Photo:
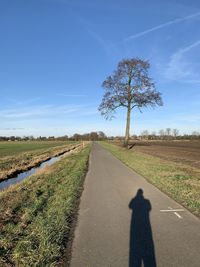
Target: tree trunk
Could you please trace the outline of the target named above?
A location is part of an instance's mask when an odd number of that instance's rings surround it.
[[[127,115],[126,128],[125,137],[124,146],[127,147],[128,147],[129,136],[130,132],[130,122],[131,106],[131,73],[129,73],[128,85],[127,89],[128,97]]]
[[[124,146],[127,147],[128,147],[129,136],[130,134],[130,119],[131,109],[129,104],[127,110],[127,115],[126,128],[125,137]]]

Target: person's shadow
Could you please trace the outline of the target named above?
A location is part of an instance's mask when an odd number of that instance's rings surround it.
[[[129,207],[132,211],[132,215],[130,227],[130,239],[129,262],[129,267],[142,267],[142,261],[144,267],[156,267],[156,261],[152,233],[150,221],[149,214],[151,210],[151,204],[149,200],[144,198],[142,189],[138,189],[136,196],[129,202]]]

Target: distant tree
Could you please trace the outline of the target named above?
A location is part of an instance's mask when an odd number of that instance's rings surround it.
[[[16,139],[17,141],[21,141],[21,137],[19,136],[17,136]]]
[[[77,133],[75,133],[72,137],[72,138],[74,141],[78,141],[81,140],[81,135]]]
[[[88,133],[82,135],[82,140],[90,140],[90,134]]]
[[[200,134],[198,131],[193,131],[192,134],[194,136],[199,136]]]
[[[11,136],[10,139],[11,141],[15,141],[15,136]]]
[[[130,137],[133,141],[134,140],[138,139],[138,136],[137,135],[133,135]]]
[[[148,72],[150,65],[148,61],[145,61],[138,58],[134,58],[130,59],[125,59],[120,62],[119,63],[116,71],[103,82],[102,87],[106,90],[99,108],[99,110],[103,116],[107,119],[112,118],[117,108],[122,107],[126,108],[127,111],[125,139],[124,143],[127,147],[130,134],[130,123],[131,113],[132,109],[138,107],[141,111],[141,108],[149,106],[155,107],[157,105],[162,105],[162,101],[160,92],[156,91],[155,86],[152,80],[149,76]]]
[[[154,140],[156,139],[156,132],[154,130],[151,134],[151,139]]]
[[[165,132],[162,128],[160,131],[159,129],[159,134],[162,140],[163,138],[164,140]]]
[[[172,131],[173,135],[175,138],[176,139],[179,133],[179,130],[177,129],[173,129]]]
[[[166,135],[169,137],[171,134],[171,128],[166,128]]]
[[[27,137],[29,141],[33,141],[34,140],[34,136],[30,135],[32,136],[29,136]]]
[[[104,132],[100,131],[98,133],[98,139],[101,140],[105,140],[106,138],[106,136]]]
[[[55,137],[54,136],[50,136],[47,138],[50,142],[51,141],[55,140]]]
[[[90,140],[93,141],[97,141],[98,140],[98,136],[97,132],[91,132],[90,135]]]
[[[65,136],[61,136],[61,141],[67,141],[68,139],[68,135],[63,135]]]
[[[191,137],[191,139],[199,139],[200,137],[200,132],[196,131],[193,131]]]
[[[6,140],[4,136],[0,136],[0,141],[5,141]]]
[[[141,136],[146,139],[148,139],[149,134],[148,130],[144,130],[141,132]]]

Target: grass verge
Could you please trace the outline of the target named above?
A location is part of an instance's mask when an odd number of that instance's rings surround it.
[[[195,215],[200,216],[200,170],[198,169],[183,165],[174,163],[166,160],[161,159],[138,152],[133,151],[111,144],[103,142],[105,143],[100,143],[103,147],[109,151],[120,160],[128,166],[146,178],[147,180],[187,208],[195,214]]]
[[[28,267],[59,266],[59,261],[62,255],[65,245],[66,238],[69,232],[69,226],[76,202],[79,197],[86,172],[90,149],[88,145],[79,152],[66,157],[54,164],[50,166],[47,170],[32,176],[25,181],[6,190],[0,193],[0,266],[8,267],[13,266]]]

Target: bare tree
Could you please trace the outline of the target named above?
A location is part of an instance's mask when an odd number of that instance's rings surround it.
[[[156,140],[156,131],[153,131],[151,134],[151,138],[152,140]]]
[[[95,141],[98,140],[98,136],[97,132],[91,132],[90,135],[90,139],[91,141]]]
[[[166,128],[166,134],[168,138],[168,140],[171,134],[171,128]]]
[[[148,139],[149,134],[148,130],[144,130],[141,132],[141,136],[146,139]]]
[[[200,134],[198,131],[193,131],[192,134],[192,136],[199,136]]]
[[[148,71],[150,67],[149,62],[136,58],[130,59],[125,59],[118,63],[117,70],[103,82],[102,87],[106,90],[99,108],[99,110],[103,116],[107,119],[112,118],[117,108],[122,107],[126,107],[127,111],[125,141],[124,143],[127,147],[130,134],[130,121],[131,113],[132,109],[136,107],[140,109],[143,107],[151,106],[154,107],[157,105],[162,105],[162,101],[160,92],[156,91],[155,86],[152,80],[149,76]]]
[[[98,139],[101,140],[105,140],[106,138],[106,136],[104,132],[100,131],[98,133]]]
[[[162,140],[163,139],[164,139],[165,136],[165,132],[162,128],[160,131],[159,129],[159,134]]]
[[[173,135],[175,138],[176,140],[177,135],[178,137],[179,131],[178,129],[174,129],[172,130],[173,134]]]

